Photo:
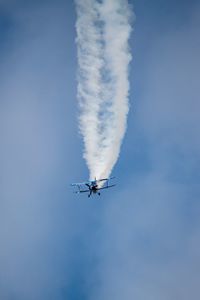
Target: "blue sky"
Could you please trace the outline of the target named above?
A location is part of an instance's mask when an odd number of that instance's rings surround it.
[[[200,63],[199,58],[200,46],[199,33],[200,7],[197,1],[158,1],[138,0],[132,1],[136,18],[130,43],[133,60],[130,69],[130,110],[127,130],[120,156],[113,173],[117,178],[117,187],[102,194],[100,199],[74,195],[68,186],[70,182],[79,181],[88,177],[88,171],[82,156],[83,147],[77,124],[76,76],[77,64],[75,38],[75,9],[73,1],[24,1],[7,0],[0,3],[0,104],[1,136],[0,158],[1,162],[0,199],[0,298],[6,300],[28,300],[127,299],[147,300],[199,299],[200,256],[199,185],[200,174],[199,109],[199,75]]]

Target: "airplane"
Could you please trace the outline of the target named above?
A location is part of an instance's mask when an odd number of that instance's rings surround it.
[[[75,191],[75,193],[83,193],[87,192],[89,197],[93,194],[98,194],[100,197],[100,190],[110,188],[115,186],[115,184],[113,184],[109,185],[109,180],[111,180],[115,178],[116,177],[112,177],[110,178],[96,179],[80,183],[72,183],[71,186],[74,186],[78,188],[78,191]],[[99,185],[100,182],[103,182],[103,185]],[[85,189],[85,186],[87,186],[87,189]]]

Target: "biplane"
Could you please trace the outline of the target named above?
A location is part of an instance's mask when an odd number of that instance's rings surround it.
[[[89,197],[93,194],[98,194],[100,197],[100,191],[104,189],[107,189],[115,186],[115,184],[110,184],[110,180],[114,179],[116,177],[112,177],[110,178],[96,179],[80,183],[72,183],[71,186],[73,186],[77,188],[77,192],[76,190],[75,193],[88,193],[88,197]]]

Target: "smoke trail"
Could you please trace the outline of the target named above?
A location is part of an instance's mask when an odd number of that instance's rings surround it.
[[[77,11],[77,21],[76,26],[77,34],[78,56],[79,71],[78,78],[78,95],[80,106],[80,115],[79,120],[80,130],[84,140],[85,149],[84,154],[90,173],[90,179],[95,178],[107,177],[111,174],[112,169],[118,158],[121,144],[126,128],[126,122],[128,110],[128,93],[129,89],[128,74],[128,67],[131,57],[128,46],[128,41],[131,31],[130,19],[131,17],[131,10],[127,0],[75,0]]]

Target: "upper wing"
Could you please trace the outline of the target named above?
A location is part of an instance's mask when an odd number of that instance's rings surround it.
[[[87,182],[83,182],[81,183],[72,183],[71,186],[73,186],[77,188],[77,191],[73,192],[76,193],[81,193],[90,192],[90,190],[88,188],[86,189],[85,190],[86,186],[89,187],[89,184]]]
[[[108,178],[104,178],[97,180],[97,182],[106,181],[108,181],[115,178],[116,177],[112,177]]]
[[[72,186],[80,186],[87,185],[89,183],[87,182],[84,182],[80,183],[75,183],[69,184]]]
[[[108,181],[108,179],[106,177],[105,179],[101,179],[97,180],[97,182]]]
[[[90,183],[90,181],[85,181],[87,182],[76,183],[72,183],[71,186],[81,186],[86,185],[87,187]],[[115,178],[116,177],[111,177],[109,178],[104,178],[96,180],[96,182],[108,181]]]

